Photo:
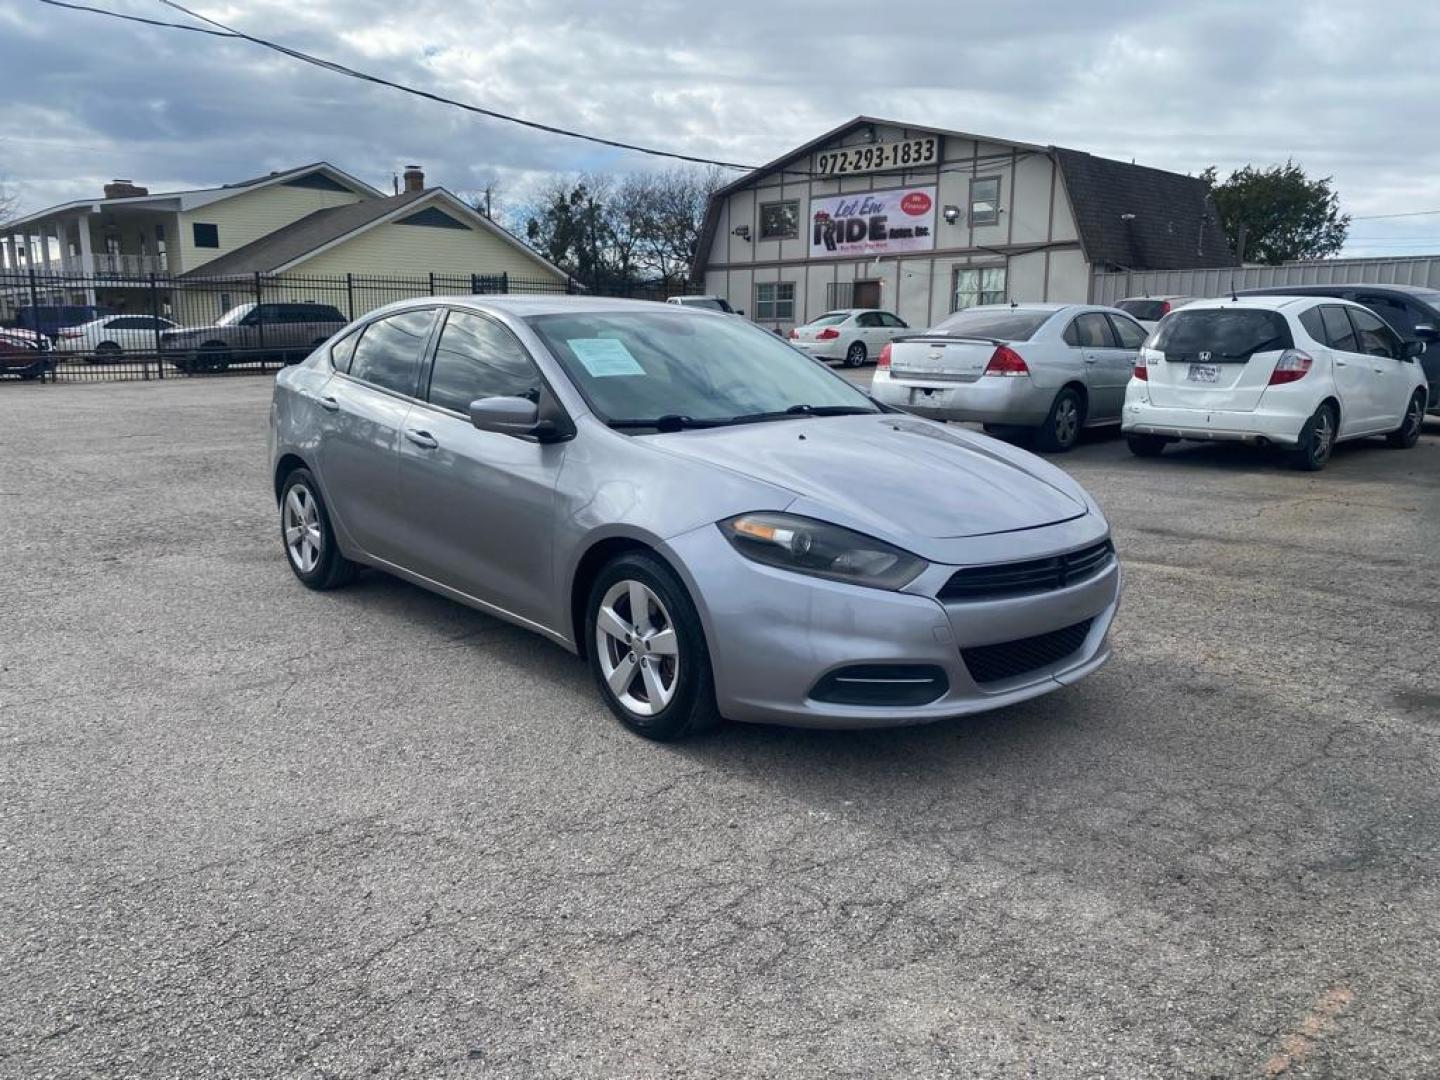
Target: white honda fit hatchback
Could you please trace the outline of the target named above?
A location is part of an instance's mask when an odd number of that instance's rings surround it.
[[[1407,448],[1417,443],[1423,422],[1427,383],[1417,358],[1424,344],[1404,341],[1375,314],[1359,304],[1328,297],[1266,296],[1196,302],[1165,316],[1141,348],[1125,398],[1122,427],[1131,448],[1138,456],[1155,456],[1176,439],[1235,440],[1286,448],[1297,468],[1322,469],[1336,441],[1385,434],[1393,446]]]

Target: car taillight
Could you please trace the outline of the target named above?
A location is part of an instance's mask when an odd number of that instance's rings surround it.
[[[882,347],[877,360],[877,369],[888,369],[891,364],[892,345],[887,342]]]
[[[1162,301],[1160,305],[1160,317],[1162,318],[1172,310],[1172,306],[1169,301]]]
[[[1148,373],[1146,365],[1143,360],[1137,360],[1133,372],[1134,378],[1143,381],[1148,381]]]
[[[839,337],[839,331],[833,328],[827,328],[820,331],[817,335],[817,340],[831,340]]]
[[[996,348],[983,373],[985,375],[994,375],[1011,377],[1028,375],[1029,371],[1025,362],[1019,354],[1005,345],[1001,345]]]
[[[1269,377],[1269,385],[1279,385],[1294,382],[1304,377],[1312,367],[1313,361],[1310,355],[1300,350],[1291,349],[1282,353]]]

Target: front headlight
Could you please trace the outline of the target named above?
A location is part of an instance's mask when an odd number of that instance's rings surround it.
[[[882,541],[839,526],[800,516],[771,512],[748,513],[717,523],[736,551],[755,562],[803,574],[875,588],[898,590],[917,577],[928,564],[922,559]]]

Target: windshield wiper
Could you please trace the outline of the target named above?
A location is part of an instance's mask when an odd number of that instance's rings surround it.
[[[743,414],[731,417],[725,423],[740,424],[812,417],[822,417],[848,415],[866,415],[877,414],[880,410],[859,406],[837,405],[818,405],[797,404],[782,410]]]
[[[609,427],[619,429],[642,429],[651,428],[663,433],[683,430],[721,426],[730,422],[727,418],[709,419],[700,419],[678,414],[665,414],[656,418],[638,419],[613,419],[606,422]]]

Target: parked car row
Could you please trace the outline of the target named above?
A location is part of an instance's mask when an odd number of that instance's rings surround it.
[[[1428,348],[1440,338],[1440,292],[1401,286],[1313,286],[1287,290],[1256,290],[1216,301],[1185,296],[1129,298],[1115,306],[1044,304],[985,305],[958,311],[922,334],[888,326],[870,391],[880,402],[933,419],[979,422],[991,433],[1028,432],[1044,452],[1064,452],[1087,427],[1119,424],[1136,455],[1153,456],[1180,439],[1244,441],[1283,448],[1299,468],[1321,469],[1337,442],[1383,434],[1397,448],[1415,445],[1427,409],[1440,412],[1440,346]],[[848,351],[858,343],[857,312],[834,312],[792,332],[792,341],[814,357],[849,361]],[[1406,329],[1400,332],[1381,312]]]

